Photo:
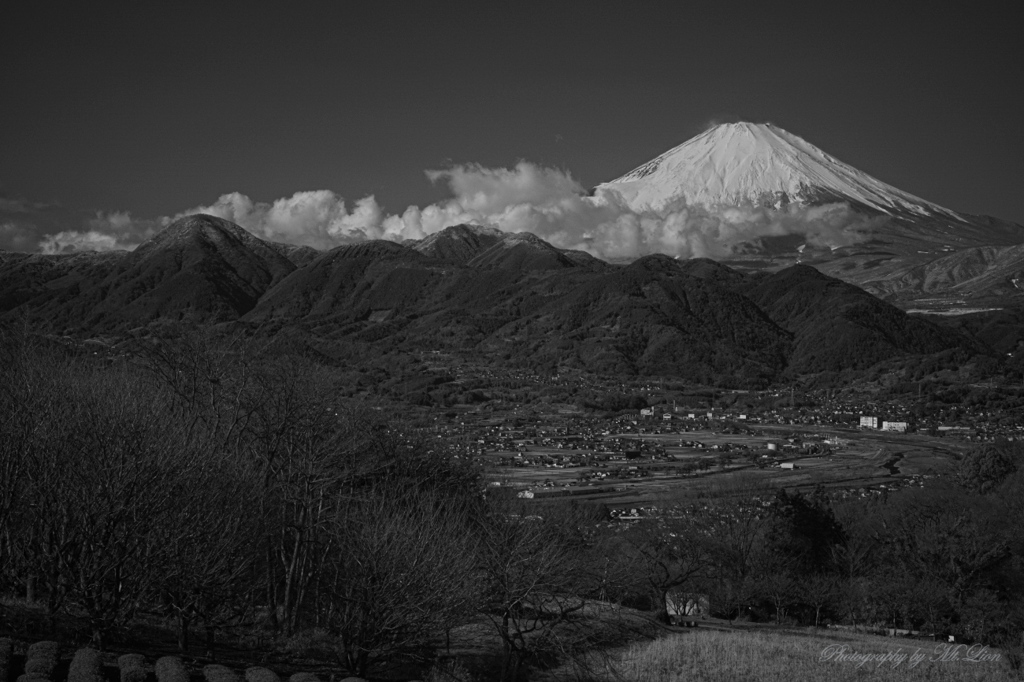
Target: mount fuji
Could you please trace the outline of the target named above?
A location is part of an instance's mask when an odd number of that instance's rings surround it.
[[[1001,273],[984,281],[996,284],[992,292],[1014,293],[1022,276],[1018,246],[1024,242],[1024,227],[998,219],[957,212],[889,185],[837,159],[798,136],[774,125],[743,122],[717,125],[612,181],[597,185],[595,193],[614,193],[632,210],[662,212],[684,204],[714,211],[743,206],[781,213],[826,204],[844,204],[856,217],[871,218],[858,226],[855,243],[838,248],[816,250],[795,234],[745,245],[729,263],[742,267],[764,268],[802,262],[880,295],[913,300],[926,292],[925,281],[914,273],[932,271],[929,282],[935,282],[934,268],[921,268],[935,261],[939,265],[965,250],[986,249],[986,262]],[[963,284],[963,277],[954,272],[946,278],[951,286]],[[1013,252],[1011,257],[1000,259],[1003,248]],[[936,294],[933,286],[926,293]]]
[[[773,125],[742,122],[716,126],[599,188],[616,190],[633,209],[662,210],[682,198],[689,205],[712,207],[735,205],[745,202],[780,209],[791,203],[820,203],[828,201],[845,201],[890,215],[940,216],[954,220],[962,220],[956,213],[884,183],[838,160],[801,138]]]

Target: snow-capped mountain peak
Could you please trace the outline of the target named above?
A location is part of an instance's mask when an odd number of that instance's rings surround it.
[[[708,207],[738,205],[744,203],[781,208],[790,203],[826,203],[834,201],[856,202],[890,215],[911,213],[920,216],[941,216],[947,219],[963,220],[957,213],[890,186],[838,160],[801,138],[773,125],[741,122],[715,126],[613,181],[599,185],[596,189],[616,191],[633,210],[660,210],[680,200],[688,204]]]

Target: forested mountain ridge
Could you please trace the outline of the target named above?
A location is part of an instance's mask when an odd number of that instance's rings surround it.
[[[964,357],[995,352],[964,329],[954,329],[914,317],[858,288],[802,264],[771,273],[744,273],[703,258],[687,262],[660,255],[647,256],[627,265],[611,265],[583,253],[560,249],[529,233],[502,235],[488,228],[457,226],[410,245],[378,240],[340,246],[325,253],[291,249],[259,239],[233,223],[203,214],[178,220],[134,251],[51,256],[14,254],[0,261],[0,316],[23,320],[54,333],[77,335],[136,333],[167,323],[228,324],[269,333],[287,329],[319,337],[388,343],[393,347],[457,349],[495,361],[611,374],[676,376],[709,383],[766,384],[785,376],[863,368],[891,358],[953,351]]]

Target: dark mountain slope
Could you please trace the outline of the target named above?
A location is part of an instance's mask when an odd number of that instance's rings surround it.
[[[810,266],[797,265],[773,274],[752,277],[745,288],[745,294],[774,321],[794,335],[794,345],[789,366],[796,373],[868,367],[881,360],[904,354],[928,354],[954,348],[976,351],[980,349],[961,335],[953,333],[925,320],[915,318],[854,286],[822,274]]]
[[[974,339],[1002,355],[1011,355],[1015,357],[1015,363],[1019,365],[1024,361],[1024,307],[1000,309],[955,316],[928,316],[931,320],[940,326],[956,330]]]
[[[132,252],[123,255],[105,278],[90,287],[73,287],[45,305],[39,312],[50,319],[64,321],[69,327],[78,324],[93,329],[111,330],[143,325],[158,319],[206,322],[236,319],[251,309],[265,292],[296,268],[291,262],[267,244],[233,223],[212,216],[194,215],[180,219]]]
[[[519,271],[560,269],[578,267],[577,260],[568,256],[559,249],[529,232],[508,233],[499,241],[467,262],[472,267],[488,267]]]
[[[434,259],[454,263],[466,263],[501,240],[505,234],[494,228],[465,224],[460,225],[451,226],[429,236],[412,245],[415,250]]]
[[[395,344],[403,343],[421,349],[474,349],[487,340],[496,331],[571,291],[592,275],[586,268],[520,271],[494,267],[477,267],[439,262],[393,243],[380,243],[377,258],[356,257],[348,247],[332,251],[288,277],[266,296],[243,321],[276,329],[290,325],[302,325],[320,335],[374,341],[386,339]]]
[[[310,247],[274,242],[265,242],[268,246],[291,262],[297,267],[301,267],[311,262],[316,258],[320,256],[322,252]]]
[[[744,385],[766,382],[783,368],[791,338],[746,298],[707,281],[685,275],[676,261],[664,256],[649,256],[615,272],[593,276],[573,291],[549,303],[521,321],[500,331],[508,337],[515,354],[525,357],[550,358],[553,362],[576,364],[594,372],[666,375]]]
[[[784,374],[866,368],[896,356],[958,350],[968,355],[991,347],[1016,348],[1015,316],[954,328],[913,317],[857,288],[802,265],[772,274],[746,274],[704,259],[682,261],[659,255],[645,257],[627,266],[608,265],[585,254],[562,251],[529,233],[506,235],[463,264],[464,250],[441,261],[409,246],[385,240],[339,246],[298,268],[285,255],[301,260],[313,254],[264,242],[232,223],[207,216],[189,216],[130,253],[44,257],[6,254],[0,264],[0,295],[8,312],[65,332],[107,333],[184,320],[196,323],[241,322],[259,333],[289,333],[386,345],[391,348],[444,349],[480,353],[480,358],[550,370],[570,366],[600,373],[674,376],[724,385],[764,385]],[[469,228],[451,231],[459,238],[488,233]]]
[[[11,310],[23,304],[40,305],[72,287],[76,287],[76,291],[82,287],[102,280],[110,273],[126,252],[120,251],[105,252],[87,252],[55,255],[37,254],[5,253],[0,261],[0,313]]]
[[[566,249],[561,252],[576,265],[596,270],[608,270],[611,266],[606,262],[582,250]]]
[[[749,281],[748,276],[721,263],[705,258],[696,258],[678,262],[681,272],[697,278],[712,281],[731,288],[742,288],[745,283]]]
[[[282,323],[292,323],[307,317],[324,318],[337,315],[345,319],[360,319],[375,310],[385,310],[405,306],[419,297],[433,278],[429,259],[411,248],[388,241],[379,240],[342,246],[324,253],[286,278],[264,297],[245,319],[260,322],[274,319]]]

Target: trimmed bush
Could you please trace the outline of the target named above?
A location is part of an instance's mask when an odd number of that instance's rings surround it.
[[[13,641],[7,638],[0,638],[0,682],[8,682],[12,679],[11,660],[13,656]]]
[[[56,656],[48,656],[45,652],[41,652],[30,658],[27,657],[24,666],[24,674],[29,675],[34,674],[39,675],[48,679],[52,677],[58,663]]]
[[[137,654],[124,654],[118,658],[118,664],[120,671],[120,682],[145,682],[147,676],[146,661],[145,655]]]
[[[320,682],[319,678],[315,674],[307,672],[300,672],[294,674],[289,677],[289,682]]]
[[[206,682],[241,682],[241,678],[236,673],[226,666],[218,664],[210,664],[203,667],[203,674]]]
[[[246,682],[281,682],[279,676],[272,671],[263,667],[255,666],[246,669],[244,677]]]
[[[39,641],[29,646],[26,655],[26,661],[41,656],[41,655],[55,659],[59,657],[59,644],[55,641]]]
[[[56,641],[41,641],[31,645],[27,650],[24,671],[25,675],[37,675],[50,679],[58,665],[59,645]]]
[[[157,660],[155,667],[156,676],[158,682],[189,682],[190,677],[181,659],[174,656],[165,656]]]
[[[103,682],[102,669],[102,657],[98,650],[90,648],[81,648],[74,654],[68,673],[67,682]]]

